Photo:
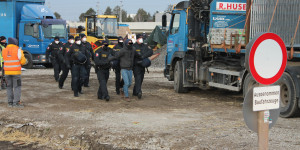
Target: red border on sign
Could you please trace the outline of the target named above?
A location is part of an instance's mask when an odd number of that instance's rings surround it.
[[[287,52],[285,44],[281,38],[276,34],[272,33],[266,33],[262,35],[261,35],[254,43],[251,49],[249,59],[249,64],[251,73],[255,80],[260,83],[266,85],[272,84],[279,80],[283,73],[284,73],[287,63]],[[271,78],[264,78],[259,75],[256,70],[254,66],[254,55],[257,49],[257,47],[264,41],[269,39],[271,39],[275,41],[280,45],[282,52],[283,59],[282,60],[282,64],[280,69],[276,75]]]

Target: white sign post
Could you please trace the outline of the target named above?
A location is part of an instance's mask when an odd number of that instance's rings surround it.
[[[287,63],[287,52],[286,47],[282,39],[277,35],[273,33],[261,33],[254,37],[251,41],[247,46],[246,61],[246,65],[247,69],[258,83],[260,83],[260,87],[253,88],[253,111],[258,111],[258,121],[257,119],[258,127],[258,144],[259,150],[268,150],[268,140],[270,109],[279,109],[280,97],[280,86],[262,86],[265,85],[270,85],[274,83],[280,79],[285,70]]]

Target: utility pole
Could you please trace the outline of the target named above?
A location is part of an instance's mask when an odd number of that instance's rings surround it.
[[[97,15],[100,15],[100,2],[98,0],[96,5],[97,9]]]
[[[119,18],[119,22],[122,22],[122,10],[123,4],[123,0],[120,0],[120,13],[119,11],[120,15]]]
[[[48,8],[51,9],[51,4],[52,3],[48,2]]]

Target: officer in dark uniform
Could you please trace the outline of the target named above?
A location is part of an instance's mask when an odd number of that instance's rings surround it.
[[[113,64],[112,68],[114,69],[115,73],[115,80],[116,92],[119,96],[120,92],[120,88],[122,87],[121,82],[121,73],[120,60],[118,59],[113,61],[116,63],[114,64]],[[116,56],[120,50],[121,49],[123,48],[123,39],[124,38],[120,37],[118,39],[118,44],[115,45],[113,49],[114,51],[113,56]]]
[[[72,62],[73,62],[72,71],[72,88],[74,92],[74,96],[77,97],[79,96],[78,93],[83,94],[82,91],[82,87],[87,76],[85,65],[86,65],[88,55],[84,47],[82,46],[80,37],[77,36],[75,39],[75,44],[72,45],[69,52],[66,55],[67,58],[71,58]],[[66,61],[67,66],[71,66],[70,61]]]
[[[91,60],[94,60],[94,54],[92,46],[88,41],[87,43],[87,38],[85,34],[80,34],[81,42],[82,40],[82,45],[85,49],[86,50],[88,55],[88,59],[85,67],[86,68],[87,76],[87,77],[84,83],[84,87],[89,87],[90,69],[91,71]]]
[[[110,99],[107,88],[107,82],[109,77],[110,63],[108,58],[111,57],[113,52],[111,48],[108,47],[108,42],[103,40],[102,45],[103,43],[102,47],[95,51],[95,63],[97,70],[97,76],[100,85],[98,91],[98,99],[105,99],[107,102]]]
[[[70,68],[71,70],[72,62],[69,62],[69,65],[67,65],[68,63],[66,62],[71,60],[71,59],[67,57],[67,53],[69,53],[71,48],[75,41],[74,40],[74,36],[71,35],[70,37],[69,35],[68,42],[63,45],[63,49],[59,51],[59,58],[61,65],[60,65],[62,70],[62,74],[59,79],[59,88],[62,89],[64,84],[64,82],[66,79],[68,75]]]
[[[133,95],[138,97],[140,100],[142,96],[142,85],[144,77],[145,71],[145,67],[144,67],[139,63],[144,59],[149,57],[153,55],[153,51],[150,49],[149,49],[147,45],[143,43],[143,36],[141,35],[137,35],[137,41],[133,46],[135,47],[136,51],[136,55],[135,55],[133,71],[134,76],[135,80],[135,86],[134,84]]]
[[[58,82],[59,78],[59,75],[61,70],[59,62],[59,58],[58,55],[59,51],[63,49],[63,43],[59,41],[59,37],[56,36],[54,39],[55,40],[51,43],[50,44],[47,48],[46,53],[46,60],[49,60],[49,56],[50,57],[52,65],[53,65],[54,71],[54,77],[57,82]]]

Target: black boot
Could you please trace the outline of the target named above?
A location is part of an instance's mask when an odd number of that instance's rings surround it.
[[[110,96],[106,96],[105,99],[107,101],[109,101],[110,100]]]
[[[78,93],[74,93],[74,97],[79,97],[79,94]]]
[[[137,97],[138,95],[138,99],[141,99],[142,97],[142,93],[140,93],[142,92],[138,93]]]

